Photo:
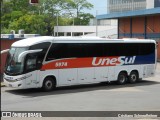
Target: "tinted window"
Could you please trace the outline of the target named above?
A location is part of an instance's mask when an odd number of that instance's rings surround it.
[[[65,58],[74,58],[79,57],[77,58],[88,57],[97,57],[114,56],[130,56],[141,55],[145,55],[153,53],[155,48],[153,47],[155,46],[154,44],[142,43],[107,43],[68,43],[60,43],[58,44],[52,44],[51,49],[50,49],[46,59],[47,61],[50,60]]]
[[[51,43],[47,42],[43,43],[40,43],[32,46],[28,49],[31,50],[42,49],[42,51],[37,53],[33,53],[27,54],[25,62],[25,72],[29,72],[37,69],[40,69],[44,58],[49,47]]]
[[[29,54],[28,56],[27,54],[26,63],[26,71],[28,71],[35,70],[37,66],[36,67],[37,63],[37,55],[33,54]]]
[[[48,49],[51,43],[49,42],[44,42],[46,43],[41,43],[34,45],[29,48],[29,50],[42,49],[44,50],[40,53],[42,54],[39,54],[38,59],[42,61],[43,60]]]
[[[152,44],[147,43],[145,44],[139,44],[139,49],[140,55],[145,55],[150,54],[155,52],[155,44],[154,43]]]
[[[88,56],[91,57],[98,57],[105,56],[104,52],[103,51],[103,45],[105,44],[101,43],[91,43],[93,44],[88,44],[87,48]]]
[[[65,58],[81,57],[87,57],[87,44],[82,44],[84,43],[80,44],[71,43],[69,44],[62,43],[58,44],[52,44],[52,45],[49,51],[46,59],[47,61],[50,60]]]
[[[87,48],[88,48],[88,44],[83,43],[75,44],[77,43],[73,43],[71,44],[67,44],[65,45],[69,48],[65,51],[68,53],[67,56],[68,58],[75,57],[80,57],[80,58],[84,57],[88,57],[88,53]]]
[[[141,55],[145,55],[149,54],[154,53],[155,48],[155,44],[145,43],[112,43],[110,44],[105,44],[104,47],[104,51],[107,56],[130,56]]]
[[[47,60],[52,60],[56,59],[63,58],[67,57],[67,51],[66,53],[67,47],[65,44],[52,44],[52,45],[48,53],[46,60],[49,61]]]

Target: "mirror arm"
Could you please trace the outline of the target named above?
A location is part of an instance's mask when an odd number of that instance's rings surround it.
[[[6,50],[2,50],[1,53],[1,54],[9,52],[10,49],[4,49]]]
[[[36,50],[30,50],[22,52],[18,57],[18,62],[21,62],[24,57],[25,56],[30,53],[35,53],[43,51],[41,50],[43,49],[38,49]]]

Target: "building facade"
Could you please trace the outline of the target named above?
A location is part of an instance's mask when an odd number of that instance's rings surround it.
[[[55,26],[54,29],[54,36],[92,36],[107,37],[105,38],[112,36],[116,37],[115,36],[115,33],[117,36],[117,20],[98,20],[98,21],[95,19],[91,19],[89,25],[85,26],[78,26],[74,25],[70,26]]]
[[[160,1],[160,0],[108,0],[108,13],[113,13],[120,12],[131,11],[138,10],[149,9],[157,7],[160,7],[159,5]]]
[[[107,14],[99,15],[98,14],[97,19],[101,20],[104,19],[117,19],[118,21],[118,38],[137,38],[148,39],[152,39],[156,40],[158,44],[157,48],[158,52],[157,53],[159,62],[160,60],[160,0],[108,0],[109,2],[109,13]]]

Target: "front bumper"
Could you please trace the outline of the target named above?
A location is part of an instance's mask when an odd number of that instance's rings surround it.
[[[4,84],[9,87],[18,88],[25,88],[25,81],[17,81],[11,82],[5,79],[4,80]]]

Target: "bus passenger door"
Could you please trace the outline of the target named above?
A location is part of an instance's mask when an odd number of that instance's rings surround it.
[[[72,85],[77,84],[77,68],[72,68],[74,69],[59,69],[59,85]]]
[[[30,54],[26,56],[25,66],[26,76],[25,74],[26,78],[26,87],[31,88],[29,87],[33,88],[31,87],[37,87],[39,82],[37,79],[37,76],[39,76],[38,73],[39,75],[39,70],[37,70],[37,55],[33,54]]]

